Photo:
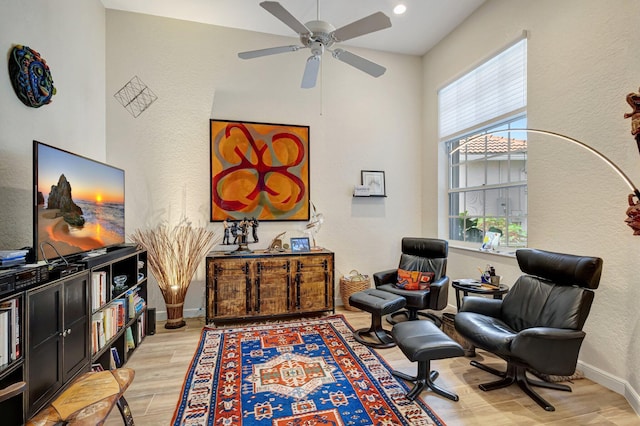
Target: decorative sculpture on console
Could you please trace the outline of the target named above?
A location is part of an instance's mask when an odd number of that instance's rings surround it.
[[[246,217],[236,222],[229,218],[223,221],[224,235],[222,245],[231,245],[238,244],[238,248],[232,252],[234,253],[239,252],[252,252],[248,247],[249,241],[248,243],[249,228],[251,228],[251,234],[253,239],[252,243],[257,243],[259,240],[257,232],[257,229],[259,225],[259,221],[254,217],[250,219]],[[233,241],[231,241],[231,237],[233,237]]]

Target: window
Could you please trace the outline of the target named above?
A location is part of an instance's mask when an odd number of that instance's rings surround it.
[[[516,128],[526,128],[526,117],[520,117],[463,137],[454,139],[446,142],[449,164],[448,208],[449,212],[449,239],[480,244],[487,232],[496,232],[500,234],[500,245],[512,247],[524,247],[527,242],[527,148],[526,132],[507,131]]]
[[[527,245],[527,133],[516,130],[527,128],[526,107],[526,38],[513,45],[439,91],[439,120],[440,140],[445,146],[448,159],[448,224],[450,240],[469,242],[478,248],[489,231],[500,235],[500,246],[523,247]]]

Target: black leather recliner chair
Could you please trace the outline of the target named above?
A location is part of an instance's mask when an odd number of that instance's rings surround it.
[[[602,270],[602,259],[595,257],[584,257],[530,249],[522,249],[515,252],[519,266],[526,275],[521,276],[502,300],[468,296],[464,298],[460,311],[455,318],[455,330],[476,347],[495,354],[507,361],[506,371],[502,372],[472,360],[471,365],[504,378],[499,381],[478,385],[485,392],[517,383],[521,389],[547,411],[555,411],[554,407],[533,390],[530,385],[566,391],[572,391],[568,385],[530,380],[525,372],[529,368],[544,374],[566,376],[574,374],[581,345],[586,334],[582,329],[589,313],[594,296],[593,290],[598,287]]]
[[[392,324],[396,324],[396,317],[405,316],[407,320],[417,320],[419,316],[428,317],[440,327],[441,319],[431,313],[419,312],[426,309],[433,310],[441,310],[447,307],[448,301],[449,278],[446,273],[448,250],[448,241],[439,239],[406,237],[402,239],[401,248],[402,252],[398,268],[373,274],[374,282],[377,289],[386,291],[404,297],[407,302],[405,306],[406,310],[399,311],[388,316],[387,321]],[[413,271],[432,272],[436,275],[427,290],[405,290],[393,286],[397,281],[397,274],[398,269]]]

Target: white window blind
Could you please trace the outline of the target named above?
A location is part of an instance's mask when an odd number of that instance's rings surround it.
[[[527,40],[523,39],[443,88],[438,92],[439,112],[439,133],[440,139],[446,139],[462,131],[470,129],[488,121],[524,110],[527,104]]]

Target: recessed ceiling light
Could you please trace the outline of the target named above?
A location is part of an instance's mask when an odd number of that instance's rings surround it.
[[[407,8],[406,7],[404,4],[397,4],[399,5],[395,6],[393,10],[394,14],[399,15],[403,14],[405,13]]]

